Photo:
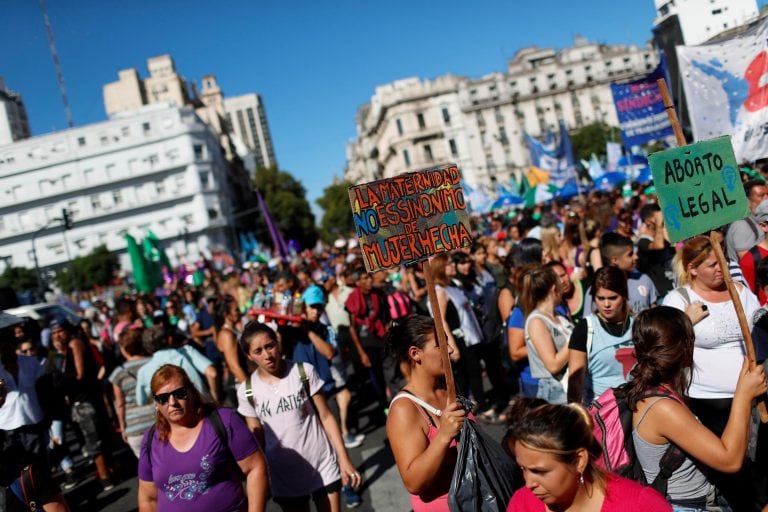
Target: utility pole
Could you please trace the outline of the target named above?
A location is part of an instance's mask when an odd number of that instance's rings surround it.
[[[73,228],[73,224],[71,214],[67,208],[62,208],[61,212],[62,214],[61,221],[62,229],[63,227],[62,233],[69,266],[69,271],[71,272],[73,289],[76,295],[79,290],[76,272],[72,262],[72,260],[68,242],[66,235],[66,231]]]

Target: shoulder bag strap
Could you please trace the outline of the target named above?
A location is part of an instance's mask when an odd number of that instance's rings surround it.
[[[302,386],[313,409],[315,413],[319,419],[319,414],[316,406],[312,397],[310,390],[308,378],[304,367],[302,361],[297,363]]]
[[[586,322],[587,329],[586,351],[588,357],[591,352],[592,345],[593,343],[594,331],[594,327],[591,315],[584,317]]]
[[[252,385],[252,381],[253,375],[250,375],[245,381],[245,390],[244,394],[249,403],[255,411],[256,406],[255,404],[254,393]]]

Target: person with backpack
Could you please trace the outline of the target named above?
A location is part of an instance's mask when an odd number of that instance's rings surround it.
[[[705,236],[697,236],[686,241],[676,256],[675,263],[679,287],[665,296],[664,305],[671,306],[685,312],[693,323],[695,335],[693,355],[694,362],[690,388],[688,392],[690,408],[704,425],[718,435],[723,433],[731,410],[741,364],[745,355],[744,341],[739,322],[724,277],[709,238]],[[748,462],[737,475],[714,472],[709,476],[735,510],[752,510],[755,493],[751,485],[751,468]],[[746,316],[750,319],[759,306],[756,298],[748,288],[734,283]]]
[[[264,448],[267,461],[273,499],[284,511],[309,510],[309,500],[314,501],[318,510],[340,510],[342,494],[360,487],[362,477],[352,463],[346,450],[339,427],[322,392],[323,384],[312,365],[283,359],[276,333],[267,325],[253,321],[246,324],[240,339],[241,348],[258,368],[238,388],[238,412],[244,416],[248,425]]]
[[[139,459],[138,476],[139,480],[138,499],[139,512],[198,512],[220,511],[224,512],[265,511],[269,489],[265,458],[256,439],[241,418],[231,409],[215,407],[204,399],[181,367],[168,364],[160,367],[151,378],[151,390],[157,412],[155,424],[145,433]]]
[[[512,512],[581,511],[624,512],[665,512],[673,510],[659,493],[632,480],[604,471],[597,463],[602,451],[600,445],[593,435],[591,418],[584,408],[576,404],[551,404],[539,399],[519,398],[511,410],[513,419],[503,442],[522,471],[526,485],[513,494],[506,510]]]
[[[637,362],[624,389],[628,406],[632,411],[632,437],[637,459],[648,482],[653,481],[660,470],[660,464],[671,443],[684,454],[681,464],[671,472],[666,484],[666,495],[671,504],[681,510],[706,510],[711,501],[709,476],[702,471],[702,465],[724,473],[736,473],[741,468],[745,458],[750,428],[752,401],[768,391],[764,369],[760,366],[750,371],[745,357],[737,373],[735,389],[724,427],[721,432],[713,431],[695,415],[695,411],[687,405],[685,398],[691,384],[691,372],[695,373],[694,329],[688,316],[678,309],[663,306],[642,312],[635,320],[632,336],[635,347]],[[757,506],[742,499],[735,500],[725,495],[734,511],[760,510]]]
[[[634,360],[631,336],[632,318],[629,308],[626,274],[615,266],[608,266],[600,268],[595,274],[593,286],[595,290],[594,300],[597,307],[597,312],[587,316],[574,328],[569,341],[569,372],[568,393],[569,401],[586,404],[609,388],[617,386],[624,382]]]
[[[739,260],[739,267],[741,268],[744,279],[752,292],[756,294],[761,305],[765,305],[768,301],[768,297],[760,286],[757,280],[757,268],[761,261],[768,256],[768,241],[764,238],[743,254]],[[753,218],[757,225],[763,235],[768,231],[768,199],[759,204],[755,210]]]

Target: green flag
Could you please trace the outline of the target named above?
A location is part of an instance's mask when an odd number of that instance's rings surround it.
[[[147,263],[148,274],[155,287],[161,287],[163,284],[163,267],[169,270],[171,269],[170,262],[160,245],[160,241],[156,235],[149,229],[143,241],[144,258]]]
[[[125,238],[127,246],[127,251],[130,259],[134,281],[137,289],[142,292],[152,292],[155,288],[149,275],[146,262],[142,251],[139,247],[135,239],[130,235],[126,233]]]

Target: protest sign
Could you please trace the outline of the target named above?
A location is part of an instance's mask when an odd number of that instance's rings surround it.
[[[359,239],[364,262],[368,272],[402,265],[424,260],[433,255],[471,245],[472,239],[466,201],[461,185],[461,174],[455,163],[443,166],[399,175],[395,177],[362,184],[349,188],[349,195],[356,233]]]
[[[662,53],[659,64],[655,70],[640,79],[628,83],[614,84],[610,85],[617,113],[623,143],[627,148],[646,143],[652,140],[658,140],[673,135],[672,125],[665,111],[664,103],[657,83],[657,79],[666,77],[666,68],[665,59]]]
[[[677,242],[706,232],[747,216],[749,212],[747,199],[740,180],[738,167],[729,136],[718,138],[660,152],[650,155],[649,160],[660,205],[671,242]]]

